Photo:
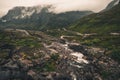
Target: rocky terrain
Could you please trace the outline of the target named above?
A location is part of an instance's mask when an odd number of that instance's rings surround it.
[[[120,26],[120,19],[119,15],[120,9],[119,10],[120,4],[119,0],[113,0],[104,10],[99,13],[94,13],[90,11],[74,11],[55,14],[57,13],[50,12],[51,6],[47,6],[43,7],[42,6],[30,7],[16,7],[8,11],[8,13],[0,19],[0,80],[120,80]]]
[[[0,80],[119,80],[120,78],[120,67],[119,63],[115,61],[108,56],[107,56],[106,52],[108,52],[106,49],[97,47],[92,47],[86,46],[74,41],[70,41],[62,35],[60,37],[56,38],[46,34],[40,31],[27,30],[15,29],[6,29],[4,30],[0,30]]]

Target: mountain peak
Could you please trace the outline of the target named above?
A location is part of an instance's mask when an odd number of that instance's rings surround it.
[[[116,5],[120,3],[120,0],[114,0],[110,2],[104,10],[102,10],[102,12],[106,11],[110,9]]]
[[[7,14],[1,18],[4,20],[4,19],[8,21],[15,19],[23,19],[30,18],[33,14],[37,14],[41,13],[41,11],[46,9],[48,12],[50,8],[51,9],[52,6],[50,5],[42,5],[44,6],[39,5],[38,6],[28,7],[21,6],[17,6],[9,10]]]

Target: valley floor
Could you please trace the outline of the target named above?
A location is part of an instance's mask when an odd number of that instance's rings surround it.
[[[17,30],[11,29],[7,29],[5,30],[1,30],[0,33],[0,80],[119,80],[120,78],[120,67],[119,63],[109,56],[108,57],[109,50],[108,50],[100,45],[100,47],[99,47],[95,45],[90,46],[91,42],[91,36],[96,35],[95,33],[93,34],[83,34],[76,32],[66,31],[64,28],[64,32],[68,34],[60,34],[59,37],[56,33],[57,37],[52,37],[51,35],[52,31],[47,33],[51,33],[48,35],[40,31],[25,30],[15,29]],[[80,37],[84,42],[79,42]],[[98,39],[94,39],[96,40],[92,41],[97,43]],[[69,34],[72,34],[71,37]]]

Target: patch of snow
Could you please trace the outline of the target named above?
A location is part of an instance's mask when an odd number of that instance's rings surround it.
[[[63,35],[59,37],[62,39],[67,38],[73,38],[75,36],[67,36]]]
[[[78,32],[75,33],[78,35],[83,36],[83,34]]]
[[[120,35],[120,33],[109,33],[112,35],[117,35],[115,36]]]
[[[78,68],[82,68],[82,66],[71,63],[70,64],[70,65]]]
[[[2,22],[7,22],[7,20],[2,20]]]
[[[16,29],[16,31],[24,32],[26,35],[30,35],[26,30]]]
[[[117,0],[114,4],[114,6],[118,4],[119,2],[119,0]]]
[[[34,12],[35,13],[36,11],[37,14],[40,13],[40,12],[42,8],[40,7],[26,7],[26,8],[21,10],[21,14],[13,17],[15,19],[20,19],[32,16]]]
[[[36,6],[38,7],[34,7],[36,8],[36,12],[37,14],[41,12],[42,8],[41,6]]]
[[[12,18],[17,19],[20,18],[18,17],[20,16],[16,16]]]
[[[21,18],[29,17],[36,11],[34,10],[30,11],[32,10],[28,11],[30,10],[22,10],[22,14],[18,17]]]

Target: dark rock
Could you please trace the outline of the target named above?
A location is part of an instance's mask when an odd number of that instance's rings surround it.
[[[0,80],[12,80],[16,79],[25,80],[33,80],[31,76],[27,75],[26,72],[17,71],[11,70],[7,70],[7,69],[4,71],[0,71]]]
[[[1,46],[0,45],[0,49],[9,49],[11,51],[8,52],[8,56],[5,58],[9,58],[7,59],[12,58],[16,48],[14,45],[9,44],[5,44]]]
[[[76,52],[80,52],[84,54],[85,56],[87,53],[88,52],[84,49],[86,49],[83,45],[75,44],[68,44],[68,47],[71,49]]]
[[[14,45],[8,44],[2,44],[4,45],[0,46],[0,49],[14,49],[16,47]]]
[[[54,77],[54,80],[71,80],[71,78],[65,75],[61,75]]]
[[[59,39],[59,42],[63,44],[66,44],[66,41],[63,39]]]

